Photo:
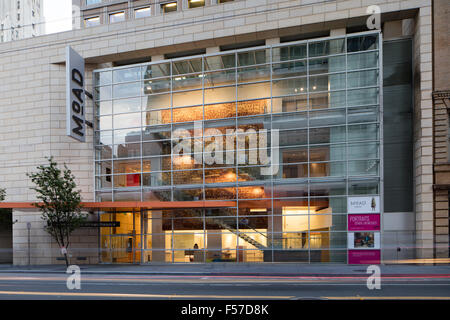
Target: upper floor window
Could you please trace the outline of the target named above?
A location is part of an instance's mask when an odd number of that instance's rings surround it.
[[[85,26],[88,27],[100,25],[100,17],[98,16],[94,17],[87,18],[83,21],[85,21]]]
[[[219,4],[229,2],[235,1],[233,0],[218,0],[218,1]]]
[[[205,6],[205,0],[188,0],[188,4],[189,8],[194,8],[201,7]]]
[[[161,4],[161,12],[165,13],[177,11],[177,3],[175,0],[174,2],[170,2]]]
[[[86,0],[85,4],[88,6],[89,5],[97,4],[102,2],[102,0]]]
[[[150,7],[145,7],[141,8],[135,9],[135,18],[139,18],[148,17],[151,15],[151,11]]]
[[[126,12],[123,11],[119,12],[113,13],[109,15],[109,22],[112,23],[118,22],[125,21],[125,13]]]

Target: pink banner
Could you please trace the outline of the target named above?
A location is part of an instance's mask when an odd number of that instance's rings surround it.
[[[380,250],[348,250],[348,264],[380,264],[381,257]]]
[[[348,217],[348,230],[351,231],[379,231],[380,229],[380,215],[378,214],[349,214]]]

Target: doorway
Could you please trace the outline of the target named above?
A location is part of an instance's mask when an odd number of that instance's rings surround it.
[[[12,241],[12,209],[0,209],[0,264],[13,264]]]

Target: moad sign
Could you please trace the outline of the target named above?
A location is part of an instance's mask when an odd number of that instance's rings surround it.
[[[371,196],[367,197],[348,197],[348,213],[380,213],[380,197],[378,196]]]
[[[86,127],[85,122],[85,93],[84,89],[85,73],[84,58],[81,56],[69,46],[66,49],[66,117],[67,135],[81,142],[85,142]]]

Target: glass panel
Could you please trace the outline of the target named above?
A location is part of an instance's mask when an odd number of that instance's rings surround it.
[[[273,96],[287,95],[294,94],[299,94],[303,92],[306,92],[307,88],[307,79],[306,77],[304,78],[299,78],[283,80],[279,80],[273,81],[273,89],[272,87],[273,92]]]
[[[346,74],[330,74],[332,75],[327,75],[310,77],[309,88],[310,92],[319,91],[327,91],[334,90],[345,89],[346,83]]]
[[[379,193],[379,184],[378,180],[360,181],[352,180],[354,181],[349,181],[349,195],[375,195]]]
[[[223,183],[236,182],[237,178],[236,171],[233,167],[233,169],[213,169],[205,170],[205,183]]]
[[[366,53],[361,53],[349,55],[347,57],[348,66],[348,70],[360,69],[378,67],[378,60],[379,62],[378,52],[368,52]]]
[[[142,75],[144,79],[149,79],[154,78],[165,77],[170,76],[170,63],[163,63],[161,64],[153,64],[145,66],[142,67]]]
[[[202,58],[194,58],[192,59],[180,61],[173,61],[172,64],[172,71],[174,75],[178,75],[192,73],[197,73],[202,72]],[[176,80],[176,78],[173,79]]]
[[[203,200],[203,191],[200,187],[199,189],[175,189],[174,192],[174,201],[196,201]],[[174,180],[175,178],[176,172],[174,172]]]
[[[127,160],[123,161],[114,161],[114,173],[120,173],[118,174],[125,173],[137,173],[141,171],[141,161],[139,160]]]
[[[295,77],[302,76],[306,76],[307,74],[306,61],[298,61],[294,62],[289,62],[274,64],[273,64],[272,70],[273,68],[272,79],[283,78]]]
[[[336,213],[342,214],[346,214],[347,210],[347,197],[325,196],[323,197],[311,197],[309,202],[311,207],[315,207],[315,211],[320,214],[331,213],[335,214]],[[347,215],[342,215],[343,219],[345,219]],[[332,217],[334,222],[335,216]]]
[[[309,74],[311,75],[325,73],[343,71],[345,71],[346,67],[346,56],[337,56],[333,57],[330,57],[317,59],[313,59],[309,60]]]
[[[115,175],[114,178],[114,187],[138,187],[140,186],[141,176],[140,174],[129,174],[125,175]],[[135,195],[136,196],[136,200],[140,200],[140,192]],[[131,194],[126,194],[129,195]]]
[[[347,119],[348,123],[357,123],[372,122],[376,122],[380,119],[378,119],[379,115],[379,111],[378,107],[362,107],[358,108],[350,108],[349,107],[347,116],[348,120]]]
[[[319,126],[334,125],[345,124],[345,110],[336,110],[332,111],[314,111],[310,112],[310,126]]]
[[[225,104],[206,105],[204,106],[205,110],[204,109],[205,115],[205,120],[219,119],[224,118],[228,118],[235,117],[236,115],[236,103],[223,103]]]
[[[110,159],[112,158],[112,146],[104,146],[100,147],[96,147],[95,150],[96,158],[97,160]]]
[[[121,82],[125,82],[136,81],[140,80],[140,68],[138,67],[134,67],[136,68],[118,69],[113,71],[113,78],[115,83]]]
[[[233,70],[228,70],[215,72],[211,72],[205,73],[204,78],[205,87],[210,87],[228,85],[234,85],[236,81],[236,72],[233,68]]]
[[[169,185],[171,184],[171,173],[169,172],[155,172],[157,173],[143,174],[143,186],[155,187]]]
[[[143,156],[147,156],[166,155],[170,155],[171,153],[171,141],[169,140],[159,140],[161,141],[145,142],[142,144]]]
[[[94,77],[95,85],[98,86],[108,85],[112,83],[112,72],[110,71],[107,71],[103,72],[96,72],[94,73]]]
[[[171,157],[172,156],[169,155],[165,156],[156,156],[149,158],[144,158],[143,161],[143,170],[144,172],[157,171],[170,171],[171,169]]]
[[[178,92],[174,92],[172,95],[173,103],[173,107],[190,106],[197,105],[201,105],[203,102],[203,94],[201,90],[196,90],[198,91]]]
[[[320,144],[329,143],[346,142],[346,128],[343,126],[339,127],[325,128],[311,128],[309,137],[310,141],[310,144]]]
[[[310,166],[310,177],[341,177],[346,175],[346,163],[344,162],[325,162],[327,163],[321,162],[323,163],[311,163]]]
[[[114,148],[114,157],[117,158],[124,158],[139,157],[141,153],[140,151],[141,145],[138,143],[126,143],[128,144],[123,144],[115,145]]]
[[[193,74],[195,75],[190,75],[175,77],[173,79],[173,91],[182,90],[202,89],[202,79],[203,75],[201,74]]]
[[[307,130],[305,129],[299,129],[295,130],[281,131],[279,133],[279,145],[282,146],[300,145],[304,145],[307,144]]]
[[[173,183],[174,185],[187,184],[203,184],[203,171],[201,170],[188,170],[184,171],[175,171],[172,173],[173,177]]]
[[[100,102],[96,102],[97,111],[98,115],[101,115],[112,114],[112,101],[102,101]]]
[[[159,79],[144,80],[143,91],[144,89],[144,94],[149,94],[162,93],[170,91],[171,87],[171,78],[157,78]]]
[[[378,175],[379,161],[377,160],[356,160],[352,161],[348,161],[349,175]]]
[[[110,86],[104,86],[102,87],[98,87],[94,88],[95,96],[96,100],[110,100],[112,97],[112,87]]]
[[[310,245],[311,249],[334,248],[347,248],[347,232],[336,232],[332,233],[328,232],[311,232],[310,237]],[[332,254],[329,251],[328,254]],[[322,254],[322,260],[323,258],[323,252]]]
[[[128,114],[124,114],[114,115],[113,119],[114,121],[114,127],[115,129],[119,128],[123,128],[140,127],[141,125],[141,113],[132,113]]]
[[[142,194],[143,200],[144,201],[171,201],[171,191],[169,190],[156,190],[144,189]]]
[[[315,42],[310,43],[309,46],[309,57],[324,56],[334,54],[344,53],[345,51],[345,39],[338,39],[334,40],[330,40]]]
[[[96,182],[96,188],[99,189],[107,189],[112,188],[112,176],[110,175],[105,175],[107,176],[97,177],[95,178]]]
[[[237,87],[234,86],[230,87],[226,87],[210,89],[205,89],[204,93],[205,97],[204,95],[205,104],[209,104],[234,101],[236,98],[236,88]]]
[[[154,125],[167,124],[172,122],[171,119],[171,112],[170,108],[165,110],[154,111],[148,112],[144,112],[142,116],[142,123],[144,126],[149,125]]]
[[[146,96],[142,98],[142,108],[145,112],[145,110],[160,109],[170,108],[171,106],[171,95],[169,94],[164,94],[160,95],[156,95]]]
[[[261,66],[256,66],[244,68],[241,68],[237,69],[237,73],[238,81],[239,83],[246,82],[252,82],[270,80],[270,66],[268,65],[263,65]]]
[[[378,85],[378,71],[376,70],[368,70],[370,71],[349,72],[348,75],[348,87],[350,88],[363,87],[370,86],[374,86]]]
[[[263,114],[270,113],[270,100],[268,99],[265,99],[261,100],[254,100],[250,101],[238,102],[237,109],[238,107],[238,116],[245,116]]]
[[[377,143],[362,143],[360,144],[350,144],[348,147],[348,158],[351,159],[375,159],[379,157],[379,144]]]
[[[301,95],[299,96],[292,96],[280,98],[273,98],[272,101],[272,112],[275,113],[283,112],[287,112],[306,111],[308,108],[308,99],[307,95]],[[306,92],[305,89],[304,87],[304,91]]]
[[[261,50],[257,50],[245,52],[239,52],[237,53],[238,59],[238,66],[246,66],[258,64],[263,64],[267,62],[269,62],[270,53],[269,49],[259,49]]]
[[[244,85],[239,85],[238,88],[238,100],[245,100],[256,99],[266,97],[270,97],[271,89],[271,87],[270,82],[263,82],[265,83],[260,83]]]
[[[235,68],[236,64],[235,52],[230,54],[218,55],[213,56],[205,57],[205,70],[214,70],[231,68]],[[235,71],[233,69],[232,73],[234,74]]]
[[[319,182],[311,183],[310,188],[310,192],[311,196],[328,196],[345,195],[346,193],[346,183],[342,181],[329,181],[327,182]]]
[[[112,129],[112,116],[103,116],[98,118],[99,123],[98,128],[101,130],[108,130]]]
[[[112,131],[102,131],[100,132],[96,131],[95,134],[95,144],[98,145],[112,144]]]
[[[141,138],[140,136],[141,134],[139,130],[140,129],[125,129],[123,130],[114,130],[113,136],[115,145],[116,144],[126,143],[135,142],[139,142]]]
[[[371,124],[367,125],[353,125],[348,127],[348,140],[349,142],[353,141],[374,140],[378,140],[379,138],[379,132],[378,125],[374,124]]]
[[[114,85],[113,88],[113,97],[116,98],[132,97],[141,95],[141,83],[139,82],[135,82],[133,83],[126,83],[118,85]]]
[[[292,128],[306,128],[307,126],[307,114],[303,112],[299,112],[301,113],[287,113],[279,115],[276,115],[272,116],[273,121],[272,122],[272,129],[286,130]]]
[[[229,187],[227,188],[205,188],[205,200],[231,200],[236,199],[237,192],[235,187]]]
[[[170,139],[171,137],[171,130],[170,126],[152,126],[150,127],[145,127],[145,128],[142,133],[142,140],[144,141],[159,140]]]
[[[297,44],[295,45],[279,47],[274,47],[272,50],[272,60],[275,61],[281,61],[294,60],[299,59],[306,58],[307,52],[306,44]]]
[[[187,122],[194,121],[203,120],[203,109],[202,105],[197,107],[183,108],[173,109],[173,116],[172,114],[173,119],[173,123],[180,122]]]
[[[114,100],[113,104],[114,106],[114,113],[122,113],[137,112],[141,111],[141,99],[139,98],[131,98],[133,99],[128,99]]]
[[[366,35],[355,37],[349,37],[347,40],[347,48],[348,52],[355,52],[369,50],[377,49],[378,47],[378,37],[379,36],[371,34],[373,35]]]
[[[308,186],[305,182],[304,184],[294,183],[289,184],[287,183],[274,183],[273,197],[275,198],[296,197],[303,197],[308,195]],[[306,201],[306,206],[307,204],[307,199]]]

